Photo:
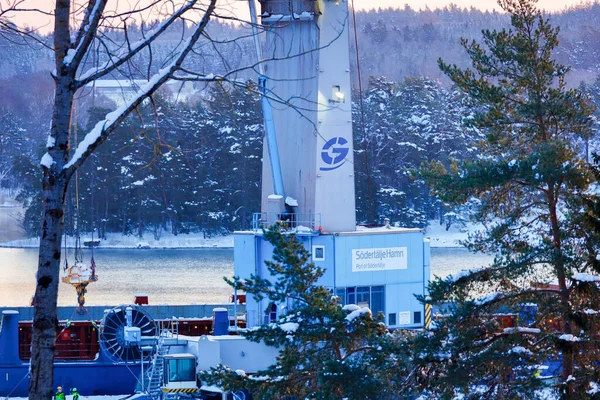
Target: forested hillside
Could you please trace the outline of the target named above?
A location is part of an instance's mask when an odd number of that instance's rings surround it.
[[[398,81],[411,76],[423,76],[448,82],[437,66],[437,60],[441,57],[446,63],[456,63],[460,66],[467,66],[468,59],[460,44],[460,38],[474,39],[479,38],[482,29],[498,29],[509,25],[508,15],[495,12],[484,12],[474,9],[467,10],[451,6],[443,9],[414,11],[410,8],[380,10],[357,14],[357,28],[359,53],[363,78],[370,76],[384,76],[389,79]],[[558,62],[572,66],[572,73],[568,80],[576,86],[582,80],[591,81],[596,78],[600,65],[600,2],[585,7],[570,8],[566,12],[549,14],[552,24],[560,27],[560,44],[556,55]]]
[[[86,232],[95,227],[100,236],[112,231],[135,235],[151,233],[158,238],[165,230],[173,233],[200,232],[211,235],[249,227],[252,212],[259,211],[262,146],[262,118],[259,100],[252,92],[232,85],[223,84],[212,87],[195,87],[197,95],[178,103],[166,92],[140,109],[85,165],[78,178],[78,190],[80,227]],[[467,210],[449,210],[431,194],[424,182],[412,179],[410,171],[426,161],[440,160],[447,165],[453,160],[478,156],[471,143],[481,138],[482,132],[464,127],[471,113],[469,101],[453,89],[438,68],[437,59],[466,66],[468,58],[460,46],[460,37],[477,38],[483,28],[500,28],[509,22],[505,15],[451,7],[440,10],[415,11],[409,8],[357,13],[358,50],[363,87],[359,93],[356,57],[350,56],[356,89],[354,95],[355,159],[357,182],[357,209],[359,222],[376,223],[387,217],[400,225],[424,227],[431,218],[449,221]],[[40,172],[37,165],[44,150],[49,127],[52,90],[50,55],[42,47],[26,46],[0,37],[0,89],[0,184],[4,189],[20,190],[19,198],[27,208],[23,223],[29,235],[37,236],[40,216],[39,191]],[[554,24],[562,27],[557,55],[560,62],[573,67],[569,77],[570,85],[584,88],[596,103],[600,103],[600,85],[597,81],[600,59],[600,4],[594,4],[550,16]],[[255,56],[251,40],[244,39],[222,44],[219,51],[209,48],[189,61],[207,72],[218,73],[226,61],[230,70],[252,64]],[[95,93],[83,95],[76,107],[73,133],[82,135],[107,112],[104,108],[111,100]],[[213,21],[210,34],[216,40],[244,36],[243,28]],[[72,184],[67,217],[67,231],[73,228],[75,188]],[[256,78],[251,70],[243,69],[231,79],[242,81]],[[133,39],[148,27],[138,27],[129,32]],[[143,79],[149,71],[134,71],[133,77]],[[364,110],[356,100],[361,93],[364,101]],[[103,60],[87,60],[91,68]]]

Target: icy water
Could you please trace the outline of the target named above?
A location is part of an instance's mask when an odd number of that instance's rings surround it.
[[[165,250],[143,249],[97,249],[94,253],[99,281],[89,285],[86,297],[86,305],[113,305],[133,302],[134,294],[143,293],[149,295],[149,299],[152,304],[204,304],[226,303],[232,291],[221,277],[233,275],[233,249],[187,249]],[[28,305],[35,289],[35,273],[37,266],[37,249],[16,249],[0,248],[0,306],[21,306]],[[480,267],[491,263],[492,257],[481,255],[473,255],[460,248],[432,248],[431,253],[431,275],[446,276],[452,272]],[[61,282],[59,294],[59,305],[76,305],[76,296],[75,289]],[[87,262],[91,255],[88,249],[83,256]]]
[[[187,249],[183,250],[121,249],[96,249],[94,254],[99,280],[89,285],[86,297],[86,305],[107,305],[131,303],[135,294],[143,293],[148,295],[151,304],[163,304],[218,303],[227,302],[230,292],[229,287],[221,277],[233,275],[233,249]],[[12,249],[0,248],[0,306],[15,306],[28,305],[35,289],[35,272],[37,268],[37,249]],[[75,289],[67,284],[60,283],[58,305],[77,305]],[[91,255],[89,250],[84,252],[84,260],[89,262]]]
[[[473,254],[463,248],[432,248],[430,261],[431,267],[431,273],[432,277],[435,275],[443,278],[453,273],[463,270],[468,270],[476,268],[480,268],[491,264],[493,260],[493,256],[481,254]]]

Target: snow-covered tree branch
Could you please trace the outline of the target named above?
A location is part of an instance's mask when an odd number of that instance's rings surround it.
[[[171,2],[156,1],[152,3],[155,7],[172,7],[168,16],[153,29],[142,34],[142,38],[132,43],[129,36],[125,34],[125,42],[120,44],[109,36],[112,22],[121,20],[121,28],[127,33],[127,25],[132,15],[140,15],[144,9],[134,9],[129,12],[108,14],[109,0],[91,0],[78,11],[71,10],[71,0],[57,0],[54,9],[54,47],[55,70],[53,74],[55,90],[51,129],[47,142],[47,151],[41,161],[43,176],[43,211],[34,313],[34,325],[32,345],[30,398],[41,399],[51,399],[52,390],[54,335],[60,264],[61,242],[64,226],[65,196],[71,177],[123,121],[147,99],[151,98],[167,81],[175,77],[194,48],[205,35],[205,30],[216,9],[217,0],[190,0],[180,4]],[[77,144],[71,134],[73,108],[79,89],[101,78],[116,73],[132,79],[142,70],[137,58],[144,49],[151,55],[146,70],[146,83],[140,85],[135,94],[122,105],[107,114]],[[176,44],[163,58],[153,57],[153,46],[160,37],[172,31],[176,24],[184,33]],[[90,56],[98,54],[101,48],[105,61],[97,60],[95,66],[89,67]],[[78,16],[82,16],[72,29],[71,22]],[[16,11],[17,3],[11,10]]]

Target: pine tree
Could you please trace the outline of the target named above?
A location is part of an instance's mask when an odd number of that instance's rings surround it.
[[[266,298],[276,304],[287,304],[288,311],[276,321],[242,333],[249,341],[260,342],[279,348],[279,354],[275,364],[253,376],[247,376],[221,365],[201,375],[201,380],[234,391],[249,389],[257,399],[280,398],[284,396],[293,396],[299,399],[383,399],[411,392],[411,375],[406,373],[408,356],[408,336],[391,336],[382,322],[383,315],[373,316],[369,309],[353,305],[341,306],[337,297],[332,295],[328,289],[317,284],[324,271],[310,262],[310,254],[296,235],[283,232],[280,225],[276,225],[264,233],[267,240],[274,246],[273,261],[265,261],[273,281],[254,275],[244,281],[238,277],[227,281],[235,288],[243,290],[259,299]]]
[[[480,157],[455,163],[447,169],[440,163],[431,163],[421,169],[421,174],[442,198],[455,204],[463,204],[474,197],[482,202],[475,219],[487,228],[471,236],[467,242],[468,249],[496,255],[493,263],[479,270],[433,281],[430,286],[431,303],[445,305],[450,315],[439,321],[436,332],[422,338],[420,359],[429,370],[426,380],[432,396],[449,398],[459,391],[469,398],[531,398],[541,383],[534,372],[539,364],[557,364],[560,368],[554,390],[564,398],[590,398],[598,386],[597,367],[600,357],[596,344],[596,329],[600,304],[600,263],[597,259],[599,236],[590,228],[596,196],[588,189],[597,180],[586,160],[585,143],[591,136],[593,108],[580,91],[566,88],[565,77],[569,69],[552,59],[558,43],[558,31],[535,7],[536,0],[500,0],[500,4],[511,16],[511,28],[500,31],[483,30],[483,44],[462,39],[462,44],[471,59],[473,69],[464,69],[439,61],[440,67],[460,89],[470,96],[477,110],[469,124],[485,133],[485,139],[478,143]],[[502,312],[518,315],[518,326],[508,327],[499,323]]]

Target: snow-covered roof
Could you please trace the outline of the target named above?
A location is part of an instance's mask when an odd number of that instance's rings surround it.
[[[223,393],[222,389],[217,386],[211,385],[203,385],[199,388],[203,391],[205,391],[213,393]]]
[[[298,205],[298,201],[295,199],[289,196],[287,196],[285,200],[285,203],[289,206],[293,207],[297,207]]]
[[[476,299],[474,303],[478,306],[482,306],[486,304],[490,303],[496,300],[504,294],[504,293],[499,292],[495,292]]]
[[[350,232],[340,232],[339,234],[340,236],[351,235],[377,234],[391,234],[408,233],[412,233],[423,232],[423,230],[419,228],[410,228],[390,227],[386,227],[386,226],[370,228],[362,226],[357,226],[357,230]]]
[[[511,328],[506,328],[502,331],[506,334],[521,333],[530,333],[537,334],[541,332],[541,330],[536,328],[517,327],[513,327]]]
[[[557,339],[570,342],[577,342],[581,340],[580,338],[571,334],[563,334]]]

